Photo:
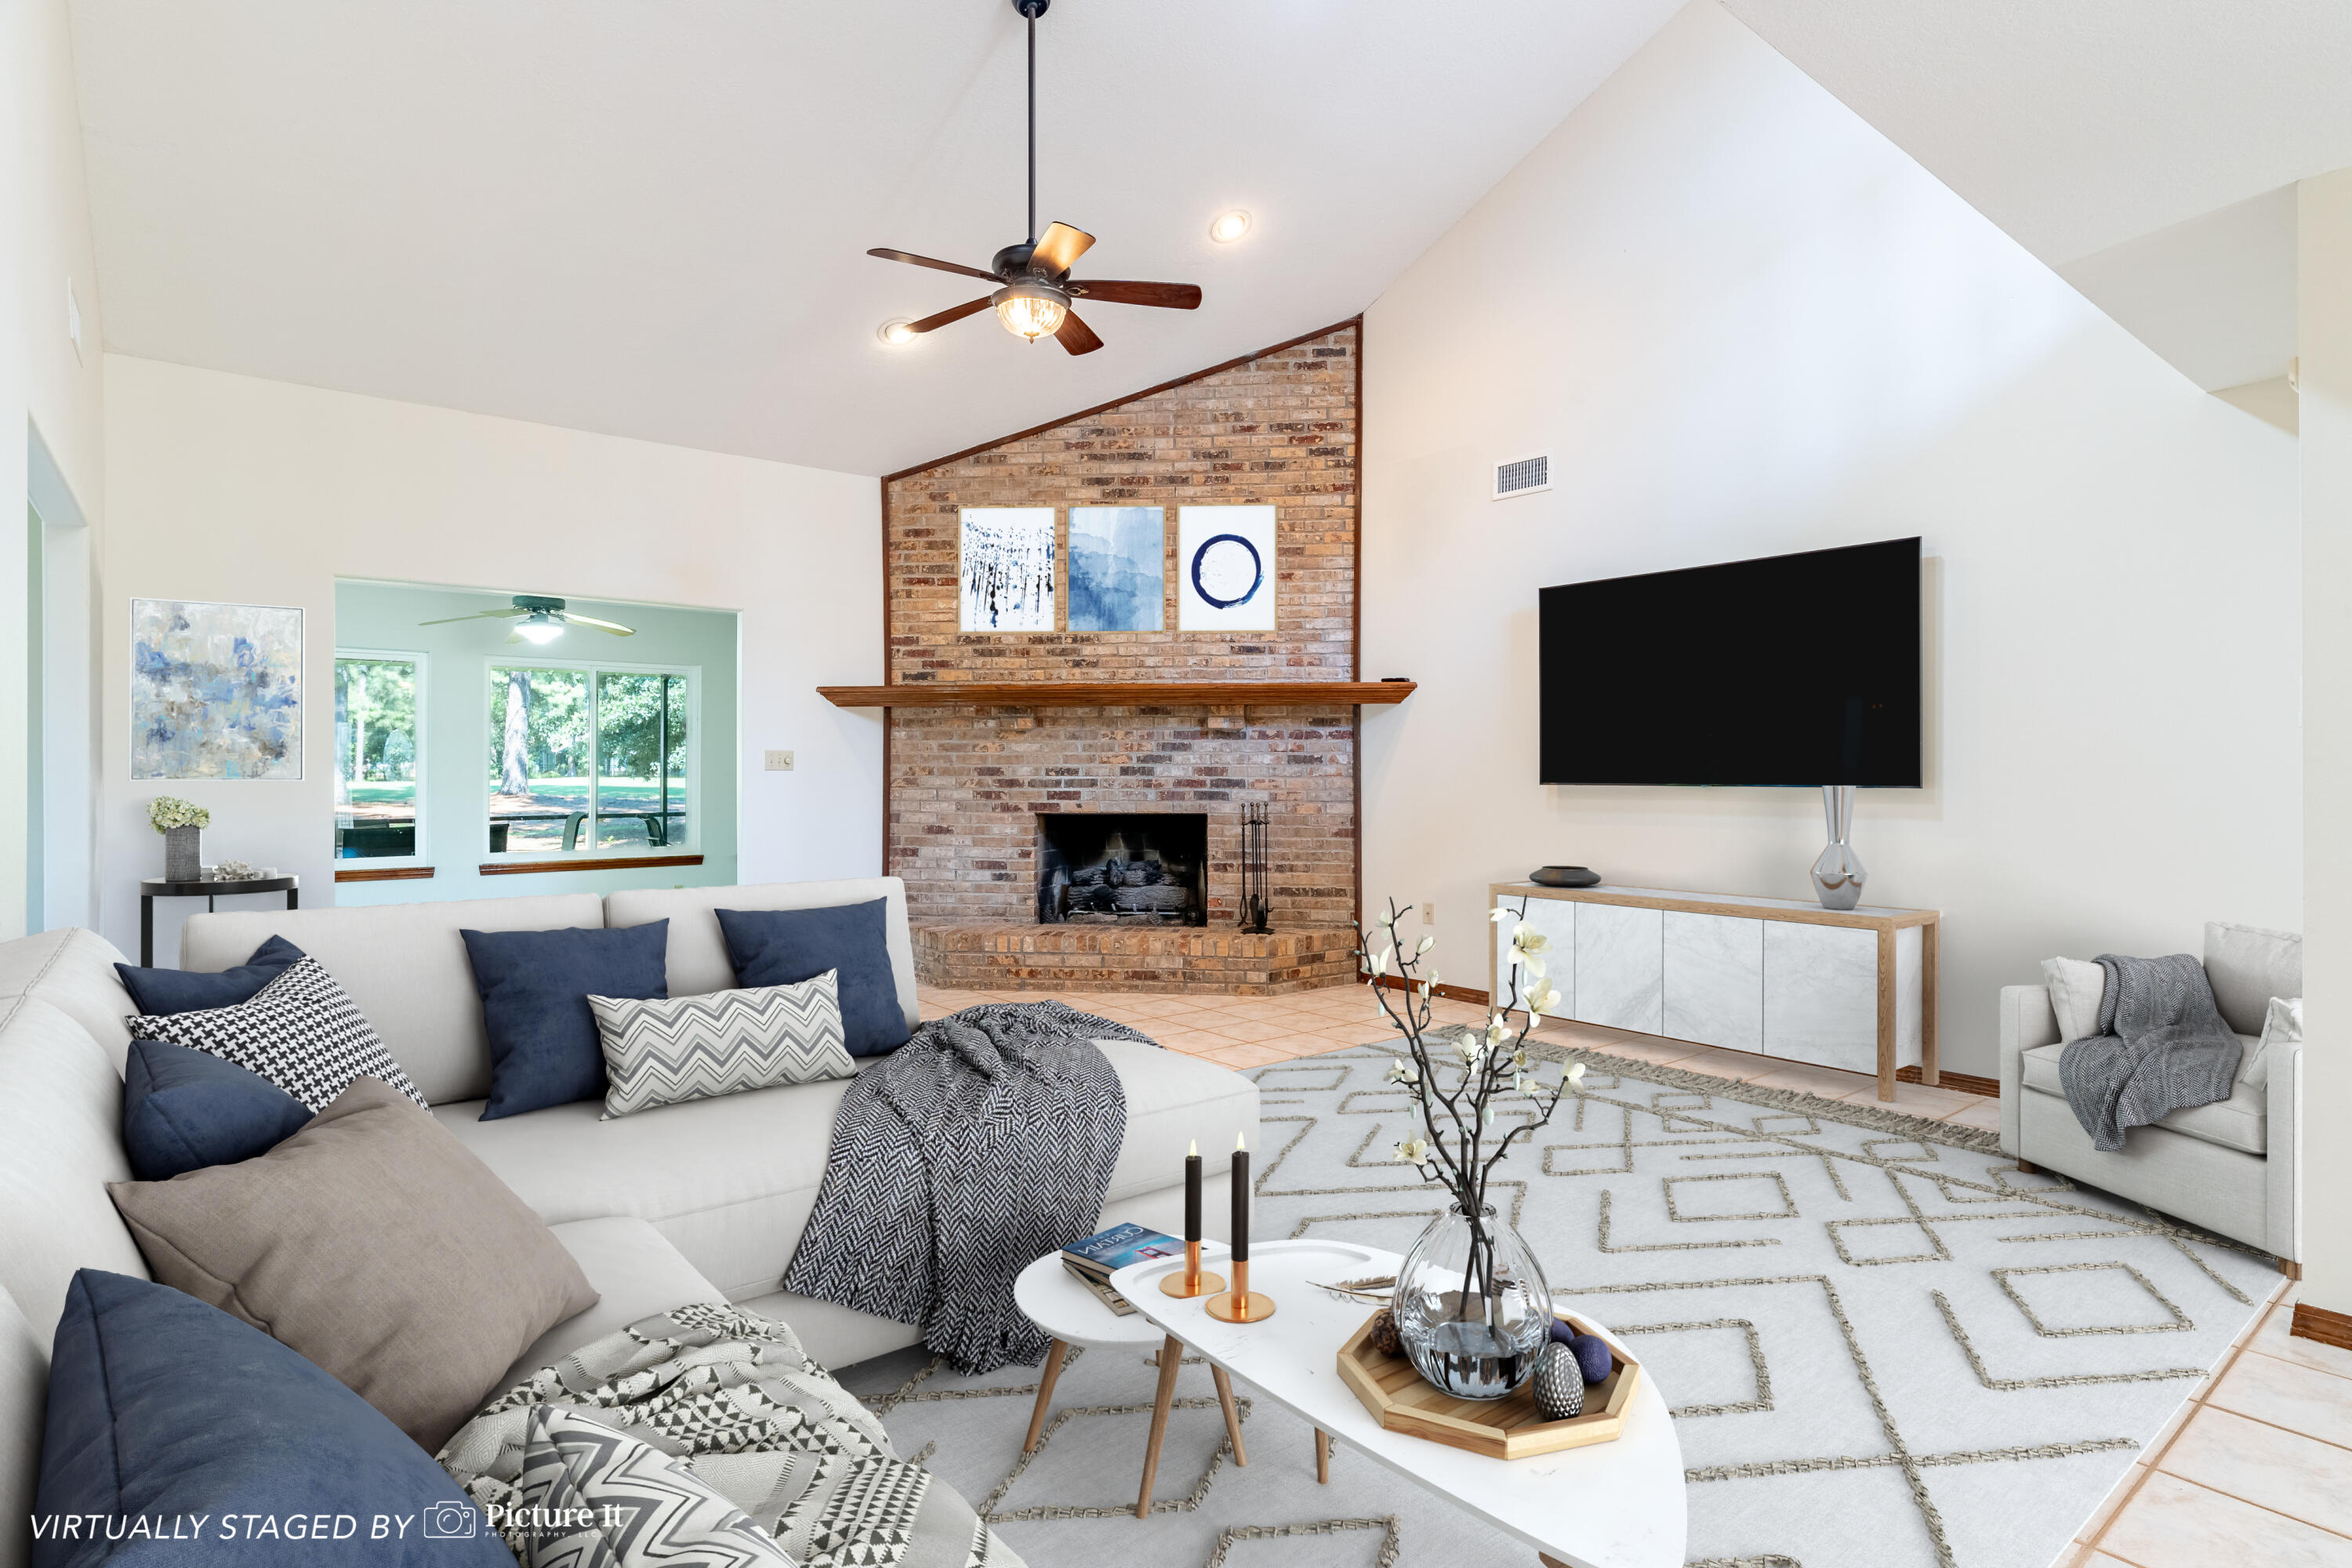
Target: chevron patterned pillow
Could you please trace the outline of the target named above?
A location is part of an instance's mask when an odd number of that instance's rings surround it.
[[[303,955],[247,1001],[234,1005],[155,1016],[131,1015],[124,1019],[133,1037],[197,1048],[241,1067],[279,1088],[314,1113],[332,1103],[355,1079],[365,1076],[383,1082],[422,1107],[427,1103],[393,1058],[366,1017],[319,961]]]
[[[597,1024],[608,1077],[604,1115],[609,1119],[655,1107],[769,1087],[854,1077],[856,1069],[845,1046],[835,971],[795,984],[670,998],[630,999],[589,995]]]

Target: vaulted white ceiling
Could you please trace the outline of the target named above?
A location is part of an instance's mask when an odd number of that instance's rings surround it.
[[[1108,346],[1083,360],[1015,340],[982,315],[895,352],[877,342],[877,325],[972,299],[985,284],[866,258],[879,244],[976,265],[1024,236],[1023,25],[1004,0],[74,0],[75,41],[108,343],[115,351],[278,379],[849,471],[884,472],[1125,394],[1354,314],[1657,28],[1680,0],[1057,0],[1040,25],[1041,213],[1099,236],[1079,275],[1198,282],[1207,301],[1192,313],[1101,305],[1084,311]],[[1207,226],[1233,206],[1256,218],[1240,245],[1213,246]]]
[[[2352,164],[2352,5],[2343,0],[1722,0],[1734,15],[2185,374],[2210,389],[2284,374],[2294,347],[2294,182]]]

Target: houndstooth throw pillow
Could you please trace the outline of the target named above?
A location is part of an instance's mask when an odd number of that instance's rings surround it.
[[[627,999],[591,995],[608,1076],[605,1117],[616,1117],[655,1107],[773,1086],[854,1077],[856,1068],[847,1051],[834,970],[800,983],[669,998]]]
[[[324,966],[306,955],[248,1001],[236,1005],[158,1016],[132,1016],[125,1020],[134,1037],[197,1048],[247,1069],[284,1090],[314,1113],[326,1108],[358,1077],[376,1078],[422,1107],[427,1103],[389,1054],[372,1026]]]

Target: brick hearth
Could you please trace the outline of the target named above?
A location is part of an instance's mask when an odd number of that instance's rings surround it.
[[[1065,990],[1076,986],[1105,990],[1253,996],[1278,995],[1348,983],[1354,978],[1353,931],[1343,927],[1303,927],[1254,935],[1232,930],[992,922],[916,922],[911,927],[919,983],[961,991]]]
[[[1077,679],[1233,682],[1234,701],[1203,708],[892,708],[888,722],[887,870],[904,879],[925,983],[989,990],[1085,985],[1261,996],[1346,980],[1357,892],[1358,800],[1355,712],[1350,705],[1266,706],[1248,700],[1252,680],[1355,680],[1359,327],[1352,323],[1146,396],[888,480],[885,521],[890,681],[906,684]],[[966,634],[958,630],[959,510],[965,506],[1150,504],[1168,509],[1167,595],[1162,632]],[[1207,816],[1206,927],[1151,928],[1034,925],[1040,816],[1064,812],[1203,812]],[[1277,507],[1277,630],[1254,633],[1182,633],[1176,628],[1176,508],[1185,504],[1255,504]],[[1269,803],[1272,935],[1238,934],[1242,805]]]

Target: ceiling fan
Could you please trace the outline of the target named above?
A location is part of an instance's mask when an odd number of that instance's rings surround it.
[[[579,626],[622,637],[634,635],[634,628],[566,611],[563,598],[520,595],[512,596],[512,608],[477,612],[471,615],[423,622],[421,626],[441,625],[478,618],[520,618],[507,640],[510,643],[526,641],[543,645],[561,636],[566,625]]]
[[[988,271],[889,248],[870,248],[868,255],[999,283],[1000,287],[988,295],[911,322],[898,330],[908,335],[929,332],[992,306],[1005,329],[1030,342],[1052,334],[1070,354],[1085,354],[1103,346],[1102,341],[1071,309],[1074,300],[1191,310],[1200,305],[1202,292],[1194,285],[1129,280],[1079,280],[1069,277],[1072,267],[1095,241],[1093,235],[1055,221],[1040,235],[1036,224],[1036,92],[1035,20],[1048,9],[1051,0],[1011,0],[1028,26],[1028,239],[998,251]]]

